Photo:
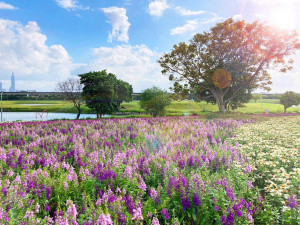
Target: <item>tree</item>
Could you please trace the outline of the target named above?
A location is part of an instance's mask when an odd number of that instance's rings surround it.
[[[111,73],[107,73],[106,69],[98,72],[91,72],[79,75],[81,84],[85,85],[84,86],[82,95],[86,101],[87,106],[93,110],[97,113],[97,119],[102,118],[102,114],[111,114],[119,110],[120,104],[124,101],[130,101],[132,92],[132,86],[128,83],[124,81],[117,79],[115,75]]]
[[[262,94],[253,94],[252,97],[254,99],[255,103],[256,103],[258,99],[262,99],[263,98]]]
[[[284,107],[284,113],[286,113],[287,109],[288,108],[294,105],[298,105],[299,103],[299,94],[296,93],[291,91],[287,91],[289,92],[286,92],[281,96],[280,101],[280,105],[281,103]]]
[[[65,81],[62,81],[57,83],[57,91],[62,92],[65,100],[73,103],[75,108],[78,110],[77,116],[76,119],[78,120],[80,116],[81,112],[81,107],[83,100],[83,99],[81,95],[83,88],[82,89],[83,85],[80,82],[80,80],[75,78],[69,78]]]
[[[170,95],[165,91],[160,89],[159,88],[154,86],[143,91],[142,92],[140,96],[141,98],[140,102],[139,102],[142,109],[145,109],[145,111],[153,116],[153,117],[162,116],[165,114],[165,110],[166,106],[170,105],[171,101]]]
[[[279,66],[281,73],[291,69],[292,59],[287,60],[286,57],[294,53],[298,49],[300,49],[300,45],[296,31],[278,31],[271,27],[257,21],[248,25],[243,21],[236,21],[229,19],[212,27],[210,31],[195,35],[188,45],[183,42],[173,46],[171,53],[165,53],[158,61],[163,69],[162,73],[169,76],[169,80],[173,81],[173,88],[170,88],[175,92],[194,92],[195,88],[199,93],[208,93],[218,105],[220,113],[226,111],[226,105],[234,100],[241,93],[247,89],[251,91],[257,88],[261,88],[266,90],[270,90],[271,78],[267,70],[272,66]],[[210,97],[206,94],[201,96],[202,99],[206,100]]]

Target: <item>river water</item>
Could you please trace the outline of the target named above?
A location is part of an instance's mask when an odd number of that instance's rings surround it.
[[[73,113],[50,113],[32,112],[3,112],[2,118],[2,122],[21,121],[33,121],[40,120],[38,121],[44,120],[42,121],[57,119],[76,119],[77,114]],[[81,114],[80,118],[96,118],[96,114]],[[109,117],[109,115],[105,115],[102,117]]]

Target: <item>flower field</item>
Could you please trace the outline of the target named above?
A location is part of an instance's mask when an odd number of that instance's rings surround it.
[[[285,223],[300,224],[300,212],[298,204],[298,200],[300,195],[300,124],[300,116],[295,117],[289,117],[273,118],[263,122],[244,125],[238,129],[236,137],[233,140],[233,142],[237,141],[241,144],[240,149],[242,152],[246,153],[251,163],[251,167],[252,173],[249,174],[253,180],[254,185],[258,187],[264,195],[266,200],[273,206],[274,210],[278,210],[277,220]]]
[[[299,117],[291,117],[287,119],[274,119],[256,124],[252,121],[231,120],[202,121],[197,117],[174,117],[172,118],[154,118],[65,121],[15,123],[0,125],[0,224],[104,224],[261,224],[288,223],[297,222],[297,199],[299,195],[299,133],[300,121]]]

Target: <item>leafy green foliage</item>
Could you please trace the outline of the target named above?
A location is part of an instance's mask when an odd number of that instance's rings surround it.
[[[97,113],[97,118],[101,118],[103,114],[111,114],[119,110],[120,104],[124,101],[130,101],[132,92],[132,86],[128,83],[124,81],[117,79],[115,75],[111,73],[107,73],[106,69],[98,72],[91,72],[79,75],[81,84],[85,85],[84,86],[82,95],[86,101],[86,105]]]
[[[290,91],[289,91],[287,92],[286,92],[282,95],[280,99],[280,103],[284,106],[284,113],[286,113],[287,108],[291,107],[291,106],[300,104],[300,95],[294,92]]]
[[[252,97],[254,100],[256,104],[256,101],[263,98],[263,95],[261,94],[252,94]]]
[[[161,73],[169,75],[169,79],[174,82],[173,91],[184,94],[196,92],[201,93],[200,97],[205,101],[218,103],[219,111],[226,111],[226,105],[233,101],[235,108],[247,98],[237,98],[236,96],[243,94],[247,89],[251,91],[256,88],[261,88],[270,91],[271,77],[267,70],[272,66],[280,66],[280,71],[283,72],[292,69],[292,59],[288,60],[285,58],[294,53],[300,46],[298,35],[295,31],[285,32],[276,30],[270,26],[257,22],[251,24],[247,24],[243,21],[236,21],[229,19],[212,27],[210,31],[195,35],[189,44],[182,42],[175,45],[170,53],[165,53],[158,61],[163,69]],[[227,87],[218,87],[213,81],[212,76],[218,69],[225,69],[231,74],[231,84]]]
[[[155,117],[158,116],[163,116],[165,113],[165,107],[171,104],[171,99],[168,93],[156,87],[152,87],[147,89],[142,92],[141,97],[140,105],[142,109],[145,109],[145,111]]]

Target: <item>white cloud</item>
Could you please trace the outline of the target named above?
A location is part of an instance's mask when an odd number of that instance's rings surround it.
[[[206,11],[200,11],[202,10],[196,11],[188,10],[181,7],[176,7],[175,9],[180,15],[185,16],[189,16],[200,15],[206,13]]]
[[[219,17],[216,14],[215,16],[211,18],[207,18],[203,20],[196,19],[194,20],[188,20],[184,26],[174,28],[170,30],[170,34],[172,35],[176,35],[183,34],[197,30],[197,29],[203,25],[208,24],[212,24],[218,22],[219,22],[225,18]]]
[[[42,90],[41,87],[47,87],[47,90],[54,90],[53,82],[63,79],[71,75],[71,71],[77,66],[72,63],[72,60],[68,53],[62,45],[54,45],[48,46],[46,43],[47,37],[41,33],[40,29],[37,23],[33,21],[29,22],[25,26],[18,22],[8,20],[0,19],[0,80],[9,81],[12,69],[14,70],[16,78],[16,89],[31,89]],[[42,80],[40,85],[35,85]],[[8,89],[10,87],[8,86],[2,88]]]
[[[79,4],[78,1],[74,0],[56,0],[57,4],[61,7],[68,10],[87,10],[91,9],[89,7],[85,7]]]
[[[149,11],[149,14],[153,16],[160,17],[163,15],[164,11],[170,7],[167,2],[167,0],[157,0],[150,2],[148,7]]]
[[[112,43],[113,39],[117,39],[118,41],[122,41],[127,43],[129,39],[128,32],[129,28],[131,24],[129,23],[128,18],[126,14],[126,9],[124,8],[114,7],[111,7],[107,8],[103,8],[101,9],[108,18],[110,20],[106,22],[110,23],[112,26],[112,31],[109,35],[108,41]]]
[[[4,9],[13,10],[18,9],[12,5],[8,4],[4,2],[0,2],[0,9]]]
[[[137,92],[153,86],[153,85],[161,87],[166,89],[170,87],[170,83],[166,77],[161,74],[161,67],[156,61],[161,55],[161,54],[148,48],[146,45],[138,45],[134,46],[128,45],[119,45],[111,48],[107,47],[94,48],[94,52],[95,60],[88,66],[83,71],[97,71],[105,69],[117,75],[118,78],[128,82],[133,85],[134,91]]]
[[[199,20],[197,19],[193,20],[188,20],[184,26],[180,27],[178,27],[171,29],[170,34],[173,35],[182,34],[196,30],[200,25],[199,22]]]

